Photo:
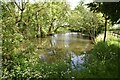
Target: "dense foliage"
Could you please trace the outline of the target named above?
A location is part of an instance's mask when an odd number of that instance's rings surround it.
[[[110,36],[106,39],[108,40],[104,43],[103,41],[100,41],[96,44],[98,45],[95,45],[94,49],[90,52],[91,54],[86,58],[88,58],[88,62],[86,66],[86,70],[87,74],[83,76],[86,76],[84,77],[99,78],[117,78],[119,77],[118,73],[119,75],[119,58],[118,58],[120,51],[119,52],[120,48],[119,39],[115,37],[114,37],[109,34],[109,35],[106,36]]]
[[[118,19],[119,21],[120,16],[119,13],[120,15],[120,2],[95,2],[87,4],[91,11],[96,12],[100,12],[104,14],[104,16],[108,16],[108,17],[112,22],[113,23],[117,23]]]
[[[82,72],[76,70],[72,70],[70,61],[72,60],[69,57],[64,60],[63,60],[50,64],[41,61],[39,57],[39,54],[36,53],[36,49],[39,48],[34,44],[32,43],[32,39],[35,38],[41,38],[46,37],[59,32],[73,31],[82,32],[80,33],[87,35],[94,42],[97,35],[103,32],[103,30],[105,19],[102,18],[101,14],[99,14],[93,13],[87,10],[86,9],[83,4],[80,3],[75,9],[76,10],[71,10],[69,4],[64,0],[62,1],[64,2],[51,2],[53,1],[47,2],[38,2],[34,3],[26,2],[5,2],[1,1],[1,9],[2,11],[0,23],[2,24],[2,70],[2,75],[1,79],[14,79],[30,79],[51,78],[69,78],[92,77],[90,76],[96,77],[100,76],[101,77],[105,77],[102,75],[106,74],[105,71],[107,71],[107,69],[102,67],[108,66],[108,68],[112,69],[113,72],[114,69],[114,75],[113,73],[109,71],[107,72],[108,77],[109,77],[113,74],[113,78],[115,73],[116,75],[117,67],[117,62],[115,63],[118,52],[116,52],[119,47],[119,46],[108,44],[109,42],[99,44],[99,42],[95,47],[95,49],[90,53],[93,53],[92,59],[93,57],[96,61],[95,62],[91,60],[90,64],[96,64],[94,65],[87,65],[89,68]],[[96,70],[102,72],[101,73],[97,72],[96,71],[92,69],[97,66],[102,66],[98,69]],[[101,56],[109,56],[107,57],[111,59],[110,60],[105,58],[105,59]],[[90,73],[94,75],[88,75],[89,73],[89,69],[91,71]],[[105,62],[105,66],[101,65]],[[101,54],[97,52],[102,51]],[[104,68],[103,72],[100,71]],[[104,51],[104,48],[106,48],[106,51]],[[100,58],[96,57],[99,55]],[[113,64],[113,68],[111,68],[112,66]],[[25,46],[28,45],[30,46]]]
[[[104,18],[102,18],[101,14],[97,14],[90,12],[87,10],[85,8],[81,2],[75,9],[75,11],[74,9],[71,13],[70,21],[71,29],[70,27],[71,31],[78,31],[89,36],[91,40],[92,39],[94,43],[95,41],[94,40],[97,35],[101,33],[102,33],[104,26]]]
[[[104,18],[105,18],[105,28],[104,32],[105,30],[104,37],[104,43],[106,39],[106,36],[107,26],[108,20],[111,20],[112,21],[112,25],[113,24],[117,23],[120,18],[120,14],[119,16],[120,12],[120,2],[93,2],[86,5],[88,5],[88,9],[89,7],[91,12],[92,10],[95,14],[97,12],[98,13],[102,13]]]

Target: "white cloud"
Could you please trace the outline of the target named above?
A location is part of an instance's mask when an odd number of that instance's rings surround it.
[[[82,1],[80,0],[68,0],[69,4],[70,2],[71,9],[74,9],[78,4],[78,2]],[[81,0],[84,1],[85,4],[92,2],[94,0]]]
[[[74,9],[77,4],[78,6],[78,2],[80,2],[80,0],[68,0],[69,4],[70,2],[71,9]]]

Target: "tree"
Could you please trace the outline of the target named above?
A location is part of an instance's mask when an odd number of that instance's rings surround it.
[[[70,28],[75,31],[78,31],[89,36],[89,37],[93,42],[94,44],[95,42],[95,37],[101,32],[103,24],[102,18],[98,13],[98,15],[89,11],[81,4],[80,4],[75,8],[76,9],[71,12],[70,23],[68,23],[72,26]]]
[[[105,18],[105,28],[104,39],[104,43],[106,38],[107,25],[107,21],[110,19],[112,22],[112,24],[116,23],[117,21],[120,17],[119,13],[120,15],[120,2],[100,2],[98,3],[94,2],[86,5],[88,5],[88,8],[90,8],[90,11],[96,12],[100,13],[99,12],[103,13],[103,17]]]

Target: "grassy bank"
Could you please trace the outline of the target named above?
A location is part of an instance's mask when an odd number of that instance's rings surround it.
[[[90,53],[88,57],[87,58],[88,60],[86,65],[85,65],[86,67],[82,74],[82,77],[86,77],[99,78],[118,78],[118,66],[119,68],[118,64],[119,66],[118,62],[119,60],[118,55],[120,52],[120,39],[116,38],[118,37],[112,36],[108,31],[107,33],[107,37],[106,42],[103,42],[103,34],[99,35],[96,39],[97,44],[96,44],[94,48],[89,52],[87,53]]]

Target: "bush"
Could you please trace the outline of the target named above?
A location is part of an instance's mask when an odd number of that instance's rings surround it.
[[[88,63],[84,66],[86,66],[85,72],[87,73],[83,76],[88,77],[89,75],[89,77],[104,78],[116,78],[120,77],[118,75],[118,64],[119,66],[118,62],[119,58],[118,60],[118,54],[120,53],[119,49],[120,51],[120,45],[118,45],[119,41],[118,43],[118,38],[117,41],[114,37],[110,37],[113,39],[108,38],[111,39],[106,41],[106,42],[101,41],[96,44],[94,48],[90,53],[91,54],[87,57],[88,59]]]

